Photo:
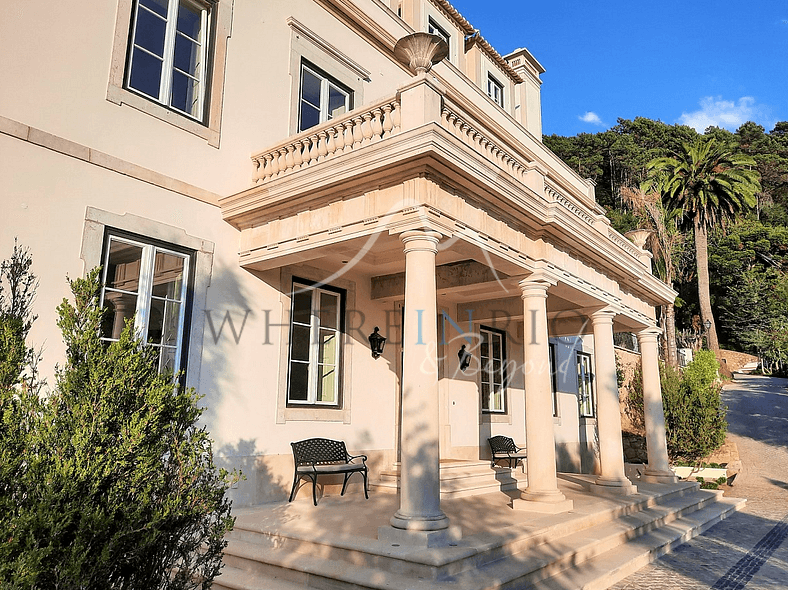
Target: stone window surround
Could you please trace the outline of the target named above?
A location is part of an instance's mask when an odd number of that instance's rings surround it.
[[[231,28],[233,0],[212,0],[212,25],[211,38],[208,49],[210,56],[210,65],[205,98],[207,105],[204,124],[125,87],[125,77],[132,17],[135,0],[118,0],[118,4],[109,79],[107,93],[107,100],[118,105],[127,105],[207,140],[208,144],[218,148],[220,139],[224,80],[227,43]]]
[[[496,66],[492,62],[485,54],[482,54],[481,61],[481,74],[484,93],[487,98],[507,113],[512,114],[514,110],[509,107],[514,104],[513,85],[508,75],[506,74]],[[488,79],[492,79],[502,87],[502,104],[498,104],[487,92]]]
[[[294,276],[290,288],[291,297],[296,292],[312,291],[310,297],[309,330],[309,350],[307,362],[308,372],[316,371],[319,361],[322,356],[321,344],[316,334],[312,333],[316,319],[318,334],[326,329],[334,331],[338,341],[337,352],[334,365],[336,371],[334,396],[332,402],[322,402],[317,400],[316,391],[313,383],[307,382],[307,394],[305,400],[292,400],[292,378],[293,366],[302,362],[292,359],[293,347],[293,336],[297,322],[291,312],[290,323],[290,331],[288,341],[288,408],[318,408],[341,409],[343,398],[342,382],[343,366],[343,347],[346,331],[345,325],[346,317],[346,292],[331,285],[314,284],[308,280]],[[335,328],[327,327],[322,324],[320,301],[322,301],[322,294],[337,297],[338,303],[335,319],[337,323]],[[305,327],[305,322],[300,322],[301,327]],[[317,382],[320,378],[317,371]]]
[[[342,346],[341,407],[287,407],[288,370],[280,370],[277,391],[277,408],[276,423],[281,424],[290,421],[314,421],[351,423],[352,381],[352,342],[345,332]],[[319,283],[323,282],[328,285],[344,290],[346,295],[344,304],[345,310],[356,309],[356,287],[354,281],[332,278],[329,282],[325,272],[309,266],[301,265],[280,268],[280,294],[281,316],[279,328],[280,358],[279,367],[288,367],[292,284],[294,279],[302,279]]]
[[[506,384],[504,392],[504,406],[505,410],[502,412],[491,412],[482,410],[481,405],[481,388],[480,379],[477,377],[477,400],[479,404],[479,424],[513,424],[512,412],[510,410],[510,404],[511,386],[512,374],[506,374]],[[510,348],[507,342],[509,334],[507,330],[486,325],[478,324],[476,327],[477,332],[482,329],[498,332],[504,335],[505,357],[504,362],[508,364],[510,352]],[[518,334],[522,323],[517,323]]]
[[[449,48],[448,61],[454,64],[458,64],[458,53],[461,49],[458,40],[463,38],[463,36],[456,26],[438,10],[428,3],[425,3],[423,14],[423,31],[428,32],[430,27],[431,21],[449,36]]]
[[[510,414],[509,393],[509,384],[511,377],[507,370],[508,357],[507,336],[506,331],[486,325],[478,325],[479,342],[481,346],[481,333],[484,331],[501,336],[501,360],[503,373],[502,386],[503,384],[502,410],[482,409],[480,400],[480,410],[484,415],[497,416],[506,416]],[[479,347],[479,362],[480,368],[477,381],[480,395],[481,397],[481,380],[484,370],[481,360],[481,350]]]
[[[351,109],[364,103],[364,82],[369,81],[371,73],[343,52],[292,17],[286,21],[291,30],[291,41],[289,70],[291,81],[289,135],[298,134],[300,102],[301,65],[306,62],[313,65],[351,91]]]
[[[202,356],[202,340],[204,329],[208,287],[210,286],[214,251],[214,243],[189,235],[182,229],[153,220],[128,213],[120,215],[92,207],[87,207],[80,256],[83,261],[86,272],[100,265],[107,228],[135,234],[194,251],[195,264],[189,336],[189,341],[183,344],[189,348],[186,364],[186,386],[198,388],[200,381],[200,372]]]

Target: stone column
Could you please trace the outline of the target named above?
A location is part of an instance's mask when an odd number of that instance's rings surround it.
[[[379,527],[378,539],[385,541],[430,547],[445,545],[460,536],[457,527],[449,527],[449,520],[440,507],[439,441],[440,437],[437,347],[437,302],[435,261],[440,234],[435,231],[407,231],[401,235],[405,254],[405,308],[403,332],[403,382],[400,479],[400,508],[390,520],[391,526]]]
[[[679,480],[670,469],[666,445],[665,424],[658,358],[658,335],[662,332],[658,328],[652,327],[641,331],[637,335],[641,354],[643,394],[648,461],[648,465],[641,479],[648,482],[657,483],[674,483]]]
[[[571,510],[574,502],[566,499],[557,486],[555,445],[553,419],[551,381],[549,366],[549,348],[546,305],[547,291],[553,283],[546,279],[532,276],[519,283],[524,307],[524,344],[525,416],[528,486],[520,498],[513,501],[513,508],[539,512],[556,513]]]
[[[597,423],[599,443],[601,474],[591,486],[591,491],[600,494],[629,495],[637,492],[637,488],[626,478],[624,468],[620,407],[613,336],[613,320],[616,314],[613,310],[603,309],[591,314],[594,337],[595,376],[597,400]]]

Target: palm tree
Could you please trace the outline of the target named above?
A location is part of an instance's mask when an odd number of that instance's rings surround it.
[[[647,167],[654,178],[664,174],[664,194],[667,209],[679,209],[683,212],[682,223],[694,229],[699,299],[702,322],[710,326],[706,332],[710,350],[719,351],[719,344],[710,299],[707,249],[709,228],[723,226],[739,214],[756,205],[756,195],[761,189],[759,177],[754,159],[747,155],[734,153],[729,146],[712,138],[699,136],[693,143],[684,143],[680,154],[673,157],[658,158],[650,162]]]
[[[620,192],[623,203],[627,204],[652,232],[647,244],[658,263],[655,273],[667,284],[672,287],[676,277],[677,263],[675,256],[682,248],[684,241],[684,235],[678,231],[677,222],[681,214],[680,209],[668,209],[663,202],[660,182],[656,180],[645,181],[639,188],[623,187]],[[675,302],[664,305],[665,335],[665,358],[671,366],[678,368],[678,360],[675,321]]]

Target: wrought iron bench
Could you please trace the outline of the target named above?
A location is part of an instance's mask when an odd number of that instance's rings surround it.
[[[495,467],[495,461],[505,459],[509,461],[509,469],[516,467],[518,460],[522,465],[522,460],[527,457],[525,448],[516,446],[512,438],[505,436],[499,435],[488,439],[491,451],[491,466]]]
[[[294,481],[289,500],[290,502],[294,499],[298,482],[303,477],[311,478],[313,485],[313,502],[317,507],[316,484],[318,475],[335,474],[344,474],[344,479],[341,495],[344,495],[349,477],[356,472],[361,473],[364,479],[364,490],[365,496],[368,500],[368,486],[367,482],[368,470],[365,463],[367,455],[349,455],[344,442],[322,438],[312,438],[291,443],[294,457],[295,467]],[[357,459],[361,459],[360,463],[353,463]]]

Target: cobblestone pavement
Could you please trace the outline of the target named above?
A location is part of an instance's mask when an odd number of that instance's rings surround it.
[[[788,459],[788,380],[736,374],[736,379],[723,390],[723,398],[728,407],[729,439],[737,444],[743,466],[742,471],[725,494],[748,499],[746,507],[692,540],[613,586],[611,590],[788,590]]]

